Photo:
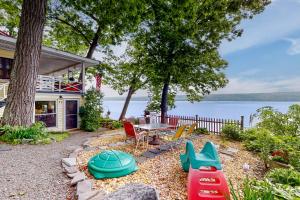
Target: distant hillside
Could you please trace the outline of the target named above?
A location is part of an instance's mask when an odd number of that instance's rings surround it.
[[[300,101],[300,92],[278,92],[274,93],[255,93],[235,94],[212,94],[208,96],[207,96],[202,100],[207,101]],[[125,100],[125,97],[104,97],[104,100]],[[135,101],[147,101],[149,97],[133,97],[132,100]],[[178,101],[184,101],[186,100],[186,96],[182,95],[180,95],[176,97],[177,102]]]

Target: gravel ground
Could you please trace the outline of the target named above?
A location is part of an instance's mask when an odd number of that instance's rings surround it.
[[[58,200],[65,199],[69,188],[69,179],[62,173],[62,169],[60,164],[61,158],[69,156],[68,154],[82,144],[86,138],[98,135],[95,133],[86,133],[77,131],[71,134],[70,137],[59,143],[54,143],[47,145],[19,145],[15,146],[0,144],[0,200],[20,199],[29,200],[47,200],[45,199]]]

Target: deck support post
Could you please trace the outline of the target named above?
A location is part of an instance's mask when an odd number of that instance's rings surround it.
[[[85,77],[86,79],[85,74],[85,66],[83,62],[81,63],[81,67],[82,71],[81,69],[82,73],[81,71],[82,75],[82,92],[84,95],[85,91]]]

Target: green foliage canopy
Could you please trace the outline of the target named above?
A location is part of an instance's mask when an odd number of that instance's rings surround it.
[[[262,11],[269,1],[265,0],[241,1],[229,1],[225,0],[215,1],[197,1],[199,0],[171,1],[158,0],[156,1],[148,1],[149,4],[148,11],[150,18],[141,25],[138,32],[135,37],[135,47],[140,54],[138,56],[145,60],[150,78],[151,85],[157,86],[168,85],[177,87],[178,91],[186,92],[189,101],[199,101],[202,95],[208,94],[212,91],[225,86],[227,82],[223,71],[227,64],[219,55],[218,50],[220,43],[226,39],[231,40],[241,35],[242,31],[237,26],[243,18],[251,18],[256,14]]]

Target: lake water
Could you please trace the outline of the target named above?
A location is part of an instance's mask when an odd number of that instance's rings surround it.
[[[169,111],[168,114],[180,115],[189,116],[193,116],[197,115],[200,117],[208,117],[217,118],[234,119],[239,120],[241,115],[245,117],[245,126],[249,126],[249,115],[255,113],[257,109],[266,106],[271,106],[278,110],[285,113],[288,109],[288,107],[297,102],[268,102],[246,101],[204,101],[195,103],[191,103],[187,101],[176,101],[176,108]],[[104,101],[103,104],[104,112],[106,113],[108,109],[111,113],[110,117],[114,119],[118,119],[122,109],[124,101]],[[128,108],[126,116],[128,117],[133,116],[142,116],[147,104],[147,101],[131,101]]]

